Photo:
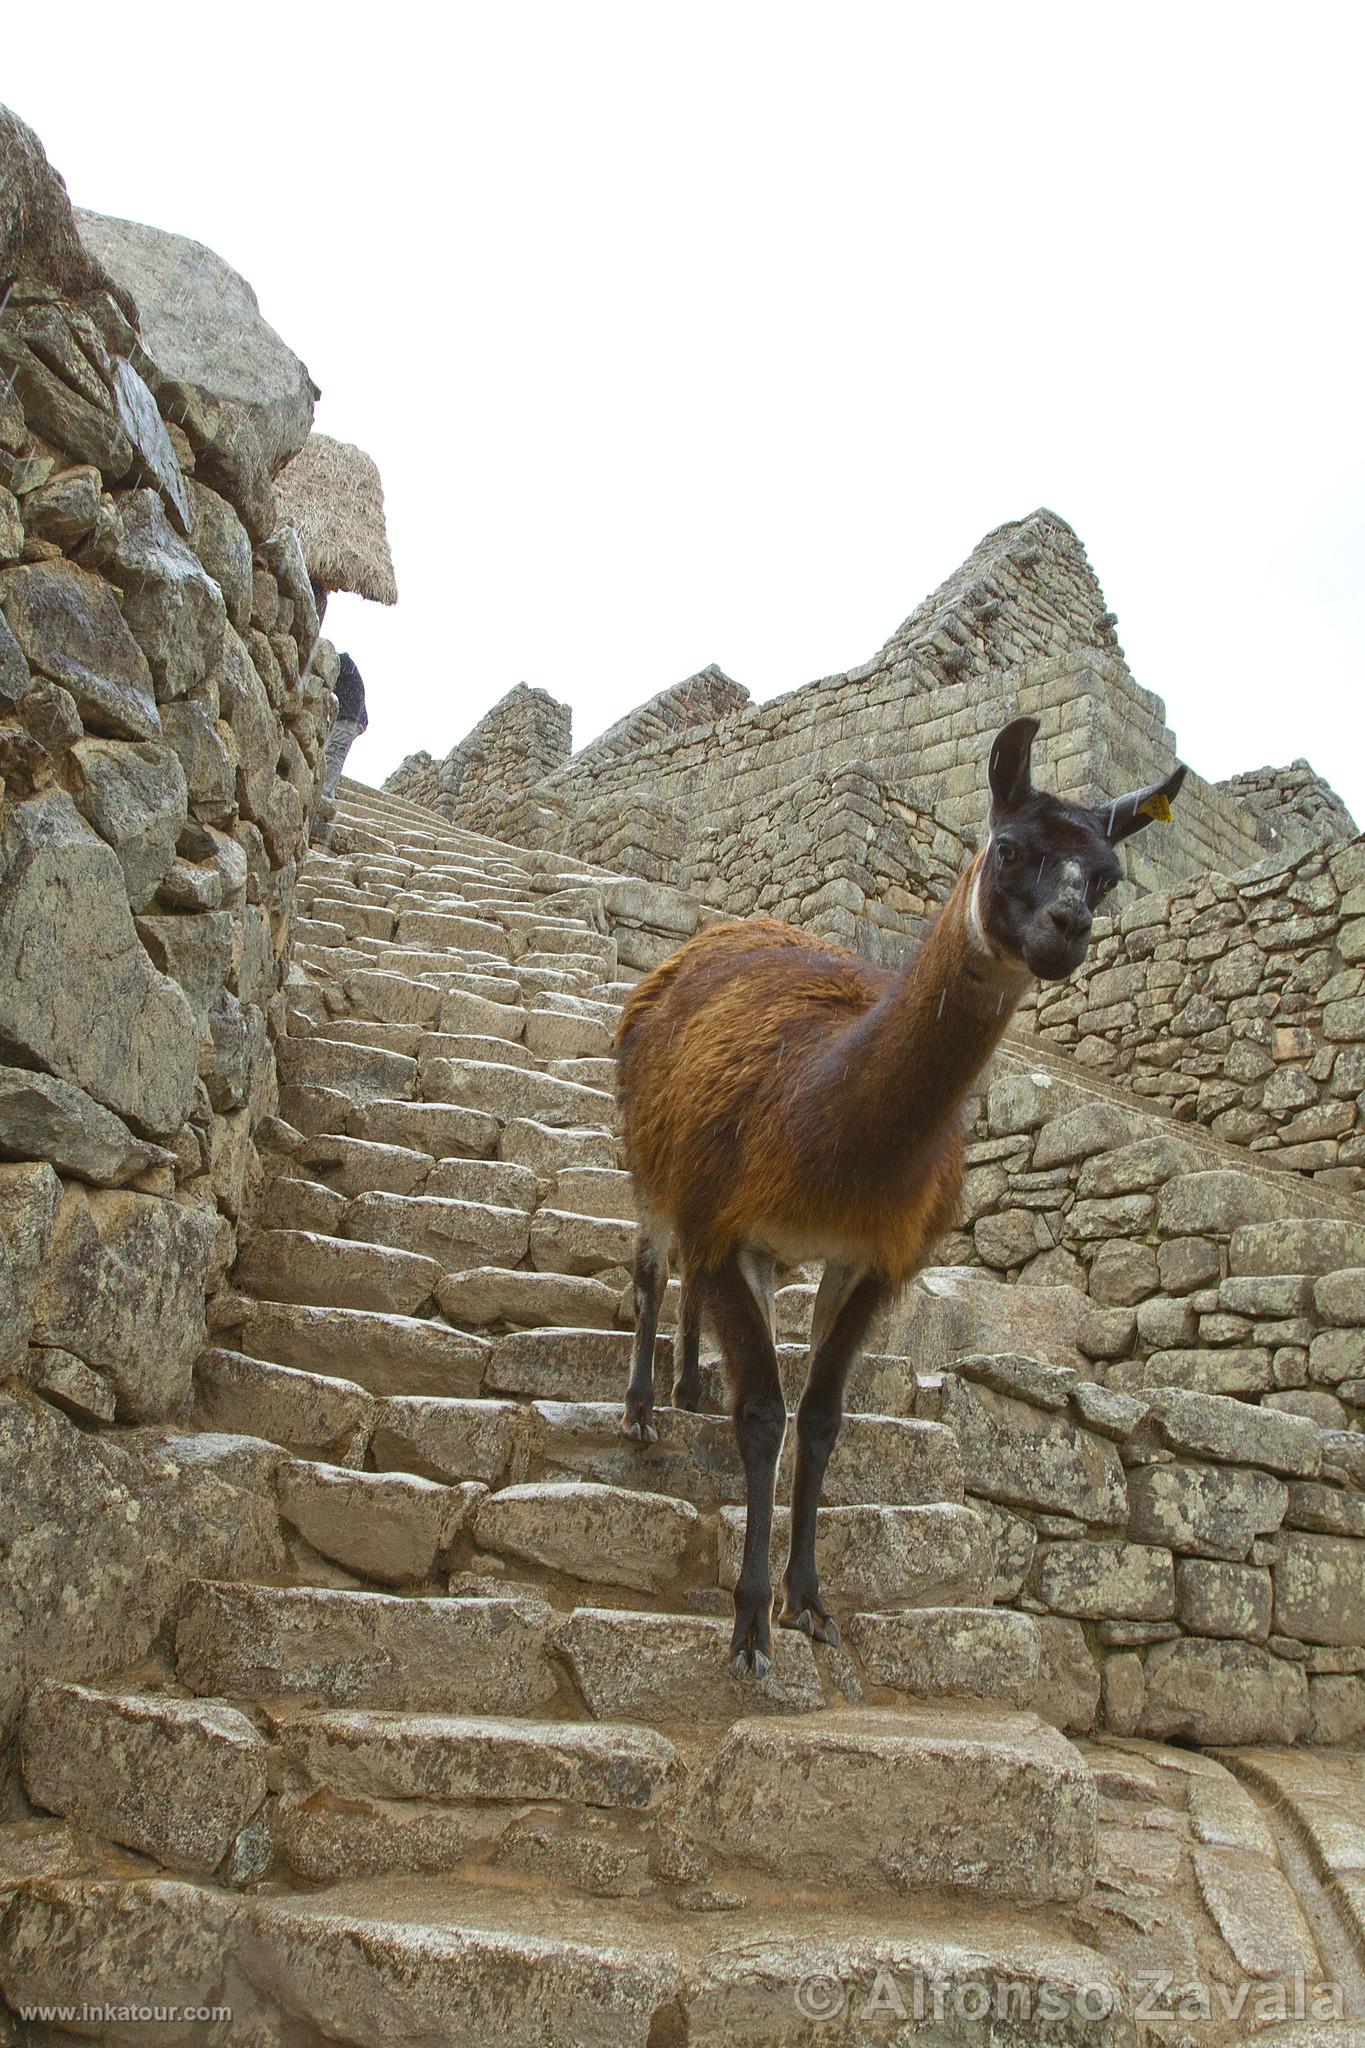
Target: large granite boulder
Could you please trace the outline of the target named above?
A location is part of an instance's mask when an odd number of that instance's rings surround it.
[[[261,315],[255,291],[240,274],[204,244],[156,228],[77,209],[74,221],[87,256],[103,266],[137,303],[142,341],[166,377],[242,408],[254,425],[267,466],[273,473],[301,447],[309,432],[317,390],[305,366]]]

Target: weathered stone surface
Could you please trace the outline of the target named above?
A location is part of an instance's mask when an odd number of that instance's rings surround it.
[[[697,1787],[688,1817],[702,1839],[734,1860],[779,1872],[799,1868],[815,1882],[905,1890],[944,1885],[1034,1899],[1074,1899],[1090,1887],[1095,1857],[1095,1790],[1088,1773],[1070,1744],[1032,1715],[991,1714],[981,1708],[921,1708],[894,1713],[850,1711],[793,1722],[743,1721],[733,1728]]]
[[[474,1487],[451,1487],[404,1473],[362,1473],[340,1466],[296,1460],[281,1466],[277,1482],[281,1513],[315,1549],[359,1575],[385,1584],[400,1585],[424,1581],[455,1540],[483,1489]]]
[[[143,340],[165,376],[243,409],[254,425],[267,471],[274,471],[302,446],[310,428],[316,391],[304,365],[262,318],[255,294],[248,282],[212,251],[193,239],[77,208],[75,218],[81,244],[137,302]]]
[[[651,1729],[544,1721],[329,1712],[285,1723],[280,1747],[287,1767],[300,1783],[349,1798],[565,1802],[602,1809],[621,1808],[641,1812],[660,1807],[679,1776],[679,1758],[671,1742]]]
[[[984,1601],[992,1578],[992,1561],[983,1523],[972,1509],[950,1505],[893,1508],[875,1504],[818,1510],[817,1557],[823,1591],[845,1607],[873,1611],[911,1606],[978,1605]],[[720,1510],[720,1583],[731,1590],[738,1579],[743,1548],[745,1510],[727,1507]],[[775,1584],[785,1564],[790,1528],[790,1509],[774,1508],[771,1563]]]
[[[390,1396],[376,1403],[370,1450],[378,1469],[410,1471],[445,1482],[475,1480],[497,1488],[520,1478],[525,1468],[526,1413],[518,1404],[495,1400],[415,1395]]]
[[[1138,1435],[1184,1454],[1255,1466],[1289,1477],[1311,1478],[1318,1470],[1322,1459],[1318,1428],[1306,1418],[1227,1398],[1174,1388],[1158,1388],[1149,1396]]]
[[[1156,1252],[1146,1244],[1114,1241],[1102,1246],[1091,1265],[1088,1284],[1091,1297],[1105,1307],[1133,1306],[1156,1291],[1159,1281]]]
[[[160,725],[149,664],[123,618],[112,589],[99,578],[65,561],[51,561],[0,571],[0,604],[18,647],[32,669],[69,691],[88,730],[118,738],[141,741],[156,738]]]
[[[1365,1644],[1365,1543],[1352,1538],[1284,1529],[1278,1537],[1272,1570],[1275,1598],[1275,1628],[1278,1633],[1309,1642],[1340,1645]]]
[[[477,1393],[489,1348],[484,1339],[453,1330],[440,1321],[329,1306],[261,1301],[253,1303],[246,1341],[256,1355],[282,1365],[346,1377],[376,1395],[462,1396]]]
[[[157,1420],[177,1413],[189,1390],[194,1358],[203,1343],[206,1282],[214,1235],[212,1217],[163,1198],[119,1190],[94,1190],[69,1185],[56,1215],[51,1246],[34,1302],[34,1342],[64,1348],[107,1377],[116,1393],[120,1418],[133,1421]]]
[[[895,1614],[857,1614],[849,1623],[848,1638],[873,1686],[886,1686],[924,1698],[960,1696],[990,1700],[1000,1705],[1021,1708],[1031,1705],[1038,1681],[1039,1655],[1037,1628],[1030,1616],[986,1608],[944,1607],[913,1610]]]
[[[155,492],[140,489],[120,500],[116,526],[101,536],[97,559],[122,590],[124,619],[151,665],[159,701],[182,697],[203,681],[219,659],[227,615],[221,592],[196,555],[172,530]]]
[[[526,1255],[530,1225],[526,1213],[518,1208],[425,1195],[413,1197],[377,1192],[361,1195],[350,1204],[345,1223],[345,1235],[374,1244],[385,1244],[434,1259],[444,1272],[459,1272],[496,1262],[514,1266]]]
[[[5,822],[0,889],[0,1047],[46,1067],[155,1136],[169,1135],[183,1124],[193,1098],[198,1034],[183,994],[153,968],[135,933],[117,856],[82,822],[68,796],[54,793],[11,808]]]
[[[1245,1225],[1233,1233],[1229,1247],[1229,1270],[1232,1275],[1325,1275],[1340,1268],[1365,1266],[1365,1224],[1326,1218],[1291,1219],[1281,1216],[1280,1221]]]
[[[1164,1236],[1225,1236],[1241,1226],[1269,1222],[1283,1214],[1283,1196],[1271,1182],[1232,1170],[1218,1169],[1182,1174],[1163,1187],[1158,1204],[1158,1226]]]
[[[77,1983],[81,2002],[115,2011],[178,2011],[223,2003],[224,1955],[242,1937],[229,1897],[198,1884],[166,1879],[135,1881],[52,1876],[23,1887],[0,1935],[0,1969],[8,1999],[17,2004],[65,2003],[61,1989]],[[274,2023],[264,2004],[234,1969],[228,1976],[240,2029],[230,2037],[232,2048],[244,2048],[254,2030],[259,2040]],[[136,2019],[106,2027],[106,2038],[131,2044],[136,2030],[155,2025],[167,2048],[194,2048],[194,2034],[203,2039],[204,2023],[175,2020],[145,2023]]]
[[[1334,1386],[1365,1377],[1365,1329],[1352,1327],[1326,1330],[1314,1337],[1309,1348],[1309,1375],[1315,1381]]]
[[[417,1598],[386,1594],[197,1581],[188,1589],[175,1638],[179,1677],[196,1692],[237,1697],[309,1699],[324,1704],[463,1713],[526,1713],[545,1703],[555,1686],[543,1651],[550,1609],[524,1600]]]
[[[199,1572],[246,1576],[281,1570],[283,1561],[274,1506],[202,1468],[181,1466],[130,1432],[116,1438],[84,1432],[42,1401],[0,1394],[0,1538],[7,1564],[0,1590],[0,1726],[14,1703],[10,1691],[49,1674],[73,1681],[137,1664],[174,1609],[185,1581]]]
[[[962,1447],[967,1489],[1008,1506],[1079,1513],[1089,1522],[1120,1525],[1127,1515],[1123,1472],[1115,1447],[1063,1417],[1038,1410],[1028,1403],[950,1376],[944,1380],[939,1418],[954,1430]]]
[[[568,1664],[591,1713],[600,1719],[640,1719],[679,1725],[733,1721],[740,1713],[811,1711],[825,1702],[809,1638],[796,1631],[773,1630],[773,1664],[762,1678],[737,1681],[728,1673],[729,1620],[579,1607],[560,1625],[553,1640]]]
[[[373,1404],[362,1388],[344,1379],[268,1364],[226,1349],[214,1348],[202,1352],[196,1364],[194,1422],[202,1430],[256,1434],[304,1456],[357,1465],[365,1454]]]
[[[993,1572],[991,1598],[997,1604],[1013,1601],[1022,1588],[1032,1563],[1036,1545],[1036,1533],[1032,1523],[987,1500],[972,1496],[967,1503],[982,1517],[991,1551]]]
[[[115,852],[123,872],[131,908],[141,911],[150,901],[172,864],[187,814],[187,789],[179,759],[169,746],[152,742],[134,743],[94,739],[80,740],[71,750],[76,805],[89,824]]]
[[[1318,1280],[1313,1290],[1313,1303],[1323,1320],[1334,1325],[1365,1326],[1365,1267],[1354,1267],[1328,1273]]]
[[[1215,1847],[1195,1851],[1194,1865],[1201,1896],[1242,1969],[1253,1977],[1288,1981],[1313,1979],[1318,1969],[1317,1950],[1289,1883],[1273,1865],[1249,1866],[1244,1856],[1234,1856]]]
[[[1175,1612],[1175,1584],[1172,1555],[1167,1549],[1129,1542],[1100,1543],[1081,1540],[1041,1544],[1030,1577],[1030,1587],[1053,1612],[1077,1618],[1129,1617],[1151,1619],[1167,1619]]]
[[[173,1871],[207,1874],[214,1872],[266,1797],[266,1746],[244,1715],[220,1703],[99,1692],[74,1684],[46,1683],[30,1694],[21,1729],[23,1777],[29,1798],[38,1806],[66,1816],[83,1828],[149,1856]]]
[[[1308,1686],[1302,1668],[1249,1643],[1184,1639],[1154,1646],[1143,1659],[1146,1690],[1140,1733],[1163,1740],[1182,1739],[1211,1744],[1292,1743],[1304,1733],[1308,1718]]]
[[[546,1273],[511,1271],[491,1265],[441,1277],[435,1290],[443,1313],[457,1326],[482,1329],[508,1325],[534,1329],[541,1326],[612,1328],[617,1320],[619,1297],[613,1289],[594,1279]]]
[[[1265,1569],[1244,1565],[1182,1558],[1177,1564],[1178,1612],[1183,1627],[1194,1634],[1264,1642],[1271,1629],[1271,1577]]]
[[[1129,1473],[1130,1533],[1141,1541],[1166,1545],[1178,1552],[1237,1562],[1247,1558],[1255,1537],[1279,1529],[1289,1498],[1283,1482],[1257,1471],[1190,1462],[1138,1467]]]
[[[3,1066],[0,1070],[0,1157],[47,1160],[63,1174],[101,1185],[120,1185],[157,1164],[168,1162],[170,1153],[136,1138],[123,1121],[73,1084],[33,1070]]]
[[[1041,1615],[1035,1617],[1039,1648],[1039,1673],[1034,1702],[1037,1711],[1058,1728],[1072,1732],[1084,1732],[1093,1726],[1101,1695],[1100,1673],[1078,1620]]]
[[[1081,1367],[1085,1362],[1078,1345],[1079,1327],[1088,1303],[1079,1291],[1068,1286],[1007,1284],[973,1267],[928,1267],[885,1316],[881,1330],[870,1340],[881,1350],[914,1358],[920,1369],[951,1365],[959,1355],[1021,1354],[1061,1366]]]
[[[525,1558],[552,1570],[595,1583],[619,1585],[656,1593],[674,1582],[685,1569],[689,1553],[695,1553],[700,1539],[700,1517],[690,1503],[663,1495],[573,1481],[516,1485],[486,1497],[478,1508],[474,1528],[475,1540],[481,1548]]]
[[[238,1266],[239,1284],[267,1299],[410,1315],[430,1297],[442,1273],[434,1259],[386,1247],[299,1231],[270,1230],[257,1233]]]

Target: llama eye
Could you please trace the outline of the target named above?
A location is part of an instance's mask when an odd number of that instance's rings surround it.
[[[997,862],[1002,867],[1007,867],[1018,859],[1018,848],[1009,840],[999,840],[997,844]]]

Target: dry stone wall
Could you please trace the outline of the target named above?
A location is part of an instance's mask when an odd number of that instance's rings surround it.
[[[1137,1399],[1096,1383],[1074,1370],[1005,1354],[961,1359],[950,1372],[919,1377],[914,1413],[952,1427],[963,1454],[968,1501],[986,1520],[994,1555],[994,1600],[1036,1616],[1041,1644],[1040,1708],[1061,1727],[1198,1743],[1359,1743],[1365,1729],[1365,1522],[1362,1513],[1365,1437],[1324,1432],[1308,1417],[1177,1387],[1158,1388]]]
[[[1135,683],[1115,636],[1115,621],[1074,532],[1053,513],[1042,511],[989,534],[957,572],[924,602],[870,662],[759,705],[716,668],[658,695],[527,790],[516,824],[536,845],[557,845],[689,887],[736,910],[726,873],[704,870],[700,846],[718,852],[737,840],[751,869],[767,865],[796,792],[850,770],[865,775],[950,830],[974,841],[987,811],[985,769],[991,737],[1005,719],[1024,712],[1041,720],[1036,758],[1050,785],[1084,802],[1099,803],[1165,775],[1177,748],[1160,700]],[[1171,826],[1132,844],[1128,866],[1138,889],[1161,890],[1191,875],[1240,869],[1270,853],[1297,854],[1352,826],[1340,802],[1303,762],[1214,786],[1191,774]],[[484,815],[458,798],[457,748],[444,765],[412,756],[386,787],[438,807],[452,821],[479,828]],[[509,698],[506,722],[514,730],[519,715]],[[499,706],[479,730],[504,718]]]
[[[0,1608],[0,1747],[20,1684],[47,1668],[78,1675],[150,1644],[186,1572],[269,1568],[279,1540],[254,1503],[206,1473],[196,1476],[158,1456],[154,1427],[186,1409],[209,1297],[230,1266],[261,1173],[254,1136],[277,1100],[271,1037],[280,1029],[294,874],[306,842],[336,675],[293,530],[277,527],[258,429],[209,389],[165,374],[140,337],[135,303],[91,260],[56,263],[52,248],[78,249],[65,191],[30,132],[0,109],[0,171],[19,204],[0,218],[0,1383],[0,1536],[9,1594]]]
[[[1131,903],[1098,937],[1082,970],[1065,984],[1039,989],[1034,1014],[1040,1044],[1068,1054],[1184,1120],[1330,1186],[1350,1191],[1365,1188],[1365,842],[1357,838],[1285,863],[1268,863],[1231,877],[1213,874]]]

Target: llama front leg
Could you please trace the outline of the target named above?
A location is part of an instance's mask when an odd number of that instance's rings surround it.
[[[789,1556],[783,1580],[784,1602],[778,1621],[837,1647],[841,1632],[820,1598],[816,1559],[817,1514],[826,1467],[842,1425],[844,1383],[872,1319],[890,1291],[879,1281],[854,1267],[826,1264],[817,1296],[812,1326],[810,1367],[796,1416],[797,1442],[793,1483]]]
[[[626,1394],[621,1430],[624,1435],[645,1443],[656,1442],[658,1433],[653,1421],[654,1383],[654,1351],[661,1302],[667,1279],[667,1256],[649,1235],[642,1231],[637,1239],[633,1273],[635,1324],[632,1370]]]
[[[772,1261],[745,1251],[708,1277],[708,1308],[724,1356],[734,1396],[734,1426],[746,1484],[746,1523],[743,1556],[734,1594],[735,1616],[729,1667],[733,1677],[763,1676],[771,1665],[771,1593],[770,1550],[774,1485],[786,1419],[772,1330]]]

